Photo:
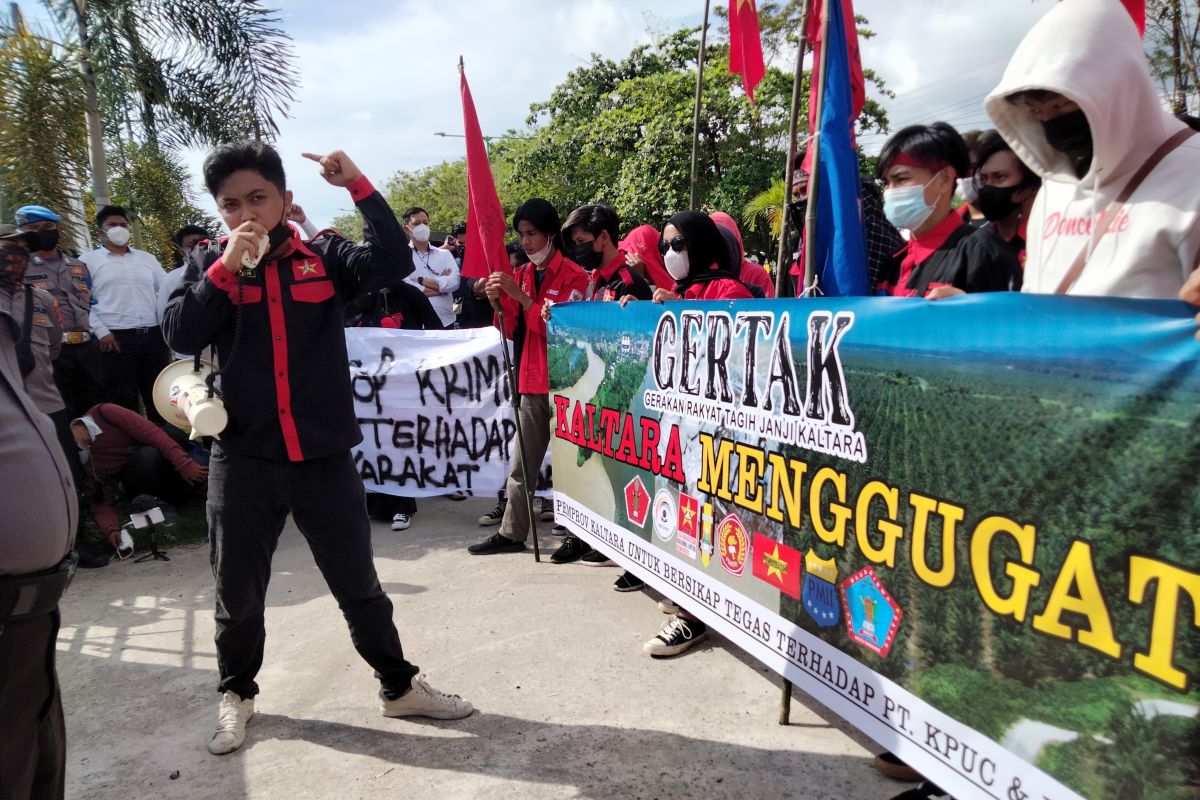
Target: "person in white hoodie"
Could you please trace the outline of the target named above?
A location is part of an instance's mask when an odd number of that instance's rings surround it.
[[[986,111],[1018,157],[1044,180],[1030,214],[1024,292],[1141,298],[1176,298],[1200,259],[1200,135],[1186,138],[1187,127],[1166,110],[1156,94],[1136,27],[1119,0],[1063,0],[1036,24],[1015,51],[1002,79],[985,101]],[[1113,202],[1168,140],[1173,145],[1120,207]],[[1071,280],[1072,266],[1083,253],[1083,269]],[[1108,211],[1108,219],[1101,236],[1099,220]]]

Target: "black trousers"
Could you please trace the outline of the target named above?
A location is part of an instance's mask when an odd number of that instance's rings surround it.
[[[156,326],[144,329],[112,331],[121,351],[101,353],[101,360],[105,400],[121,405],[134,411],[140,411],[139,398],[148,419],[157,424],[164,422],[153,406],[152,389],[156,377],[169,362],[170,355],[160,328]]]
[[[59,612],[55,611],[28,619],[0,623],[0,800],[60,800],[64,797],[66,748],[64,720],[55,666],[55,643],[60,621]]]
[[[53,363],[54,380],[66,405],[71,418],[77,418],[83,415],[93,406],[103,400],[101,357],[98,342],[93,340],[75,345],[64,343],[57,359]]]
[[[272,557],[290,511],[347,622],[354,646],[362,658],[373,668],[385,695],[392,698],[405,692],[420,669],[406,660],[392,617],[393,605],[380,586],[374,564],[363,486],[350,454],[301,462],[278,462],[227,453],[214,443],[210,463],[208,505],[210,556],[216,582],[215,622],[221,692],[231,690],[243,698],[254,697],[260,689],[254,680],[262,665],[265,639],[264,610]]]

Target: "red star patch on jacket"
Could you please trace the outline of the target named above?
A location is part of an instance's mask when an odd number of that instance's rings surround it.
[[[299,260],[294,260],[292,263],[293,274],[294,280],[298,281],[315,278],[322,278],[327,277],[322,261],[318,258],[306,258]]]

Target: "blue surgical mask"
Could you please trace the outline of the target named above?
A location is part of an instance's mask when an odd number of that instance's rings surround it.
[[[921,186],[909,186],[885,189],[884,194],[884,210],[886,218],[898,229],[914,230],[924,223],[934,211],[934,206],[926,203],[924,191],[937,178],[936,174],[929,182]]]

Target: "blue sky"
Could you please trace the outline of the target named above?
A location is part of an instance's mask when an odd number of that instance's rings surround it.
[[[341,147],[379,184],[399,169],[412,169],[463,157],[463,140],[433,136],[438,130],[456,134],[462,130],[456,64],[462,54],[485,135],[523,127],[530,104],[546,98],[554,86],[593,52],[619,60],[636,43],[652,40],[653,33],[700,22],[704,0],[518,0],[502,3],[486,0],[372,2],[368,0],[264,0],[265,5],[279,9],[285,28],[295,40],[300,88],[278,143],[297,199],[320,226],[351,206],[346,197],[322,181],[298,153]],[[1055,5],[1053,0],[855,0],[856,12],[866,16],[878,36],[863,43],[864,65],[875,69],[898,95],[887,102],[894,129],[913,122],[944,119],[964,130],[985,125],[982,98],[997,82],[1011,52],[1034,21]],[[188,166],[197,175],[204,152],[187,153]],[[868,153],[879,149],[885,137],[873,136],[861,142]],[[29,18],[46,18],[40,7],[26,0],[23,6]]]

